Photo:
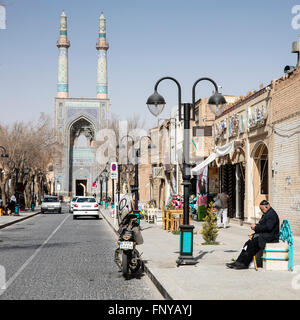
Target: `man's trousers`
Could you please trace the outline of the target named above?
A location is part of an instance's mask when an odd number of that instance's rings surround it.
[[[249,266],[254,256],[258,253],[261,248],[259,247],[258,238],[259,237],[256,237],[251,240],[248,240],[245,244],[242,251],[237,259],[237,262],[242,263],[246,266]]]

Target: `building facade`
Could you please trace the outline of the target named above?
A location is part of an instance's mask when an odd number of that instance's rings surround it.
[[[258,91],[250,92],[244,97],[229,105],[225,112],[215,119],[214,130],[215,150],[221,149],[229,151],[223,155],[218,157],[209,167],[218,169],[220,192],[224,192],[228,194],[230,198],[228,205],[228,213],[229,217],[243,220],[248,222],[255,223],[260,216],[259,212],[259,203],[264,199],[269,200],[270,181],[269,168],[270,156],[269,151],[270,137],[269,116],[271,108],[271,87],[262,88]]]
[[[60,35],[57,45],[59,50],[58,73],[57,96],[54,103],[54,114],[56,133],[56,140],[58,144],[57,152],[54,165],[54,177],[55,193],[65,197],[70,197],[73,195],[90,195],[96,191],[92,189],[92,184],[97,178],[100,169],[96,157],[96,149],[97,145],[96,141],[97,133],[101,128],[107,127],[110,116],[110,101],[108,97],[107,68],[106,53],[108,49],[108,45],[106,41],[106,21],[102,12],[99,21],[99,28],[98,41],[96,47],[98,51],[97,86],[97,94],[96,98],[84,99],[86,98],[69,98],[69,91],[68,62],[68,50],[70,46],[67,36],[67,15],[63,12],[60,18]]]
[[[272,161],[270,167],[270,175],[272,180],[271,185],[272,195],[271,199],[272,205],[276,210],[280,216],[281,220],[286,219],[290,221],[294,234],[300,235],[300,67],[298,66],[293,72],[273,82],[272,113],[272,117],[271,122],[273,131],[271,148],[272,154]]]

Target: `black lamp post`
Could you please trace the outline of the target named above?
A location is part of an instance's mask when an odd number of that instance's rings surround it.
[[[44,197],[44,176],[42,173],[42,181],[41,179],[42,187],[42,200]]]
[[[181,109],[182,104],[181,97],[181,87],[178,81],[171,77],[163,77],[155,83],[154,93],[148,98],[147,103],[149,110],[153,115],[158,116],[163,110],[166,103],[164,99],[157,91],[159,83],[164,80],[171,80],[176,83],[178,90],[178,105],[179,121],[184,121],[184,146],[183,169],[184,202],[184,218],[183,225],[180,225],[180,255],[177,261],[177,265],[192,265],[197,263],[193,256],[193,232],[194,226],[189,224],[189,199],[190,177],[189,151],[190,137],[190,120],[194,120],[195,120],[195,89],[197,84],[201,81],[209,81],[215,86],[215,94],[209,98],[208,105],[209,103],[211,110],[213,107],[215,112],[223,108],[226,103],[224,96],[219,93],[217,84],[211,78],[199,78],[194,84],[192,90],[192,103],[183,103],[183,119]],[[192,119],[191,118],[191,108],[193,113]]]
[[[148,149],[150,149],[156,147],[152,145],[151,141],[151,137],[147,136],[142,136],[141,138],[140,136],[138,148],[135,151],[134,149],[135,163],[134,165],[135,169],[135,179],[134,186],[131,187],[131,192],[134,192],[135,197],[134,208],[134,213],[139,214],[138,201],[139,203],[139,165],[138,160],[141,155],[141,143],[143,138],[146,138],[150,140],[150,144],[148,145]],[[122,142],[124,138],[129,138],[133,141],[131,142],[134,143],[134,139],[130,136],[128,135],[126,135],[122,137],[121,142]],[[121,146],[124,147],[124,146],[125,145]]]
[[[103,182],[105,181],[107,184],[106,175],[108,175],[107,169],[105,167],[104,171],[103,169],[99,175],[100,189],[100,205],[103,205]],[[107,192],[107,185],[106,187],[106,194]],[[107,194],[106,196],[106,203],[107,201]],[[105,205],[106,207],[106,204]]]
[[[117,192],[118,194],[118,205],[120,201],[121,182],[121,176],[122,168],[122,164],[119,164],[118,167],[118,188],[117,186],[118,190]],[[118,206],[119,208],[119,205]]]
[[[105,172],[105,180],[106,184],[105,182],[106,187],[106,191],[104,192],[106,192],[105,201],[105,207],[108,207],[108,173],[106,169]]]
[[[114,179],[110,179],[112,180],[112,196],[111,203],[111,207],[114,208]]]
[[[105,207],[109,206],[108,205],[108,172],[106,168],[101,172],[101,174],[100,175],[105,182],[105,194],[106,192],[105,199]],[[101,185],[101,203],[102,201],[102,183]]]
[[[135,185],[131,186],[131,192],[135,193],[134,194],[135,199],[134,206],[134,210],[137,211],[138,209],[138,187],[139,189],[138,180],[138,150],[133,150],[135,162],[134,167],[135,171],[135,175],[134,184]],[[126,135],[122,137],[121,141],[123,144],[123,139],[126,138],[130,138],[132,142],[133,145],[134,143],[134,138],[128,135]],[[125,146],[126,145],[122,144],[121,148],[125,148]],[[128,159],[128,156],[127,157]],[[127,163],[128,165],[128,162]]]
[[[33,212],[35,208],[34,193],[34,184],[35,176],[33,172],[32,181],[32,200],[31,205],[31,209]]]
[[[100,184],[100,205],[103,205],[103,177],[101,176],[99,180]]]
[[[114,180],[116,179],[111,178],[112,182],[112,193],[111,202],[111,206],[113,209],[115,205],[114,194],[115,190],[114,192]],[[114,157],[111,157],[109,161],[106,164],[107,169],[115,159]],[[107,174],[108,175],[109,175],[108,171]]]
[[[18,187],[19,169],[16,165],[14,161],[10,161],[12,162],[13,162],[13,163],[15,167],[15,187],[14,191],[16,200],[15,211],[14,215],[19,215],[19,194]]]

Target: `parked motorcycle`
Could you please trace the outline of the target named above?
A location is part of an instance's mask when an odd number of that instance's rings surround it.
[[[135,213],[133,210],[133,206],[132,201],[129,195],[125,195],[121,200],[119,204],[119,211],[118,215],[119,229],[118,231],[119,235],[118,243],[118,247],[115,252],[115,261],[123,275],[126,278],[137,273],[142,267],[142,261],[139,253],[136,249],[136,245],[142,244],[143,240],[140,229],[139,221],[140,217],[139,213]]]

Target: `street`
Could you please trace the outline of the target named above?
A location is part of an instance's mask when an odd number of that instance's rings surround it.
[[[42,214],[1,230],[0,235],[0,245],[1,257],[0,264],[5,268],[7,289],[0,294],[1,300],[37,299],[46,300],[50,299],[99,300],[121,299],[125,300],[134,299],[142,300],[155,299],[163,299],[146,275],[142,275],[139,279],[124,280],[113,259],[116,243],[116,237],[104,220],[96,220],[90,217],[73,220],[65,206],[62,214]]]

